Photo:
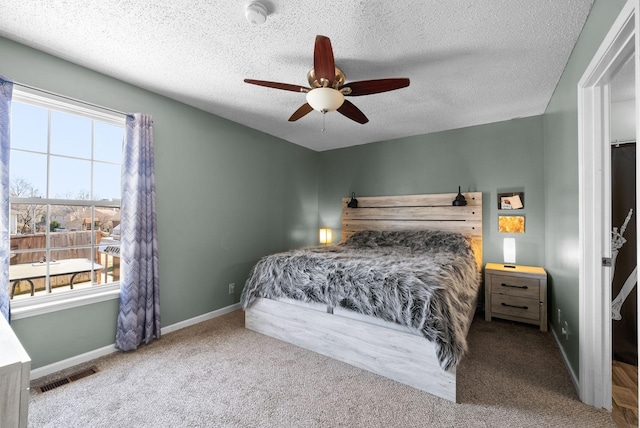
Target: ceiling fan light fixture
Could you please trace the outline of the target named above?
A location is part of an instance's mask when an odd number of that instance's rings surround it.
[[[344,95],[339,91],[335,89],[326,87],[316,88],[309,91],[306,96],[307,103],[315,110],[324,113],[334,111],[341,107],[344,102]]]
[[[408,78],[389,78],[358,81],[345,84],[345,74],[336,66],[331,43],[328,37],[317,34],[314,49],[313,67],[306,75],[311,88],[277,82],[252,79],[243,79],[246,83],[283,90],[306,93],[307,102],[302,105],[289,117],[288,122],[296,121],[315,110],[324,114],[336,110],[345,117],[362,125],[369,121],[365,114],[351,102],[346,100],[344,96],[360,96],[381,93],[407,87],[410,83]]]

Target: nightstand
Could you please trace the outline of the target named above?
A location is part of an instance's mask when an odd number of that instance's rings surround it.
[[[547,275],[545,270],[540,267],[513,265],[506,268],[504,264],[488,263],[485,267],[485,319],[490,322],[493,317],[539,325],[541,331],[547,332]]]

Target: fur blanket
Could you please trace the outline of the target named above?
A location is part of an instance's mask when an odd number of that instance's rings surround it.
[[[439,231],[396,231],[382,232],[367,231],[357,233],[343,243],[333,246],[306,248],[265,256],[253,268],[243,290],[241,301],[245,309],[250,306],[255,297],[273,298],[284,297],[309,302],[323,303],[332,307],[340,307],[420,330],[426,338],[436,344],[437,354],[441,367],[446,370],[456,366],[466,350],[466,334],[474,311],[479,285],[479,275],[469,239],[461,234]]]

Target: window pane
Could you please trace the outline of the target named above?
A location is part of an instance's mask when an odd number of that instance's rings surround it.
[[[96,220],[97,228],[101,233],[103,239],[110,236],[114,233],[114,228],[120,224],[120,208],[104,207],[96,206],[94,213]],[[118,228],[115,232],[116,234],[119,230]]]
[[[11,150],[10,152],[11,196],[28,197],[46,197],[47,159],[46,155],[29,153]]]
[[[27,246],[21,247],[22,249],[45,248],[46,214],[46,205],[28,204],[11,204],[10,209],[10,233],[18,235],[30,235],[39,234],[38,241],[30,241]]]
[[[21,248],[16,250],[12,250],[10,254],[10,266],[22,264],[26,264],[39,263],[45,260],[46,252],[45,250],[37,251],[25,251],[23,246],[28,245],[28,238],[33,238],[31,237],[17,236],[15,242],[12,238],[11,243],[12,248]]]
[[[120,280],[120,261],[119,244],[115,245],[111,244],[107,245],[100,245],[99,253],[100,263],[102,267],[100,274],[101,276],[99,280],[96,278],[97,281],[104,284],[116,282]]]
[[[96,121],[94,124],[94,160],[104,161],[117,163],[121,163],[122,155],[122,149],[124,134],[124,129],[120,126],[116,126],[114,125]]]
[[[34,252],[26,252],[22,253],[11,250],[11,259],[9,269],[9,292],[12,299],[16,300],[30,297],[32,290],[35,295],[46,294],[45,276],[46,272],[46,264],[41,262],[44,258],[46,253],[44,251]],[[22,245],[12,240],[12,247],[15,245]],[[26,278],[30,278],[31,282],[27,281]],[[33,283],[33,290],[31,286]]]
[[[89,159],[91,158],[91,137],[92,129],[90,119],[55,111],[51,111],[51,153]]]
[[[99,242],[98,252],[100,263],[104,268],[101,273],[101,283],[108,283],[120,281],[120,237],[119,233],[120,217],[120,208],[96,207],[95,211],[96,215],[100,220],[101,233],[97,234],[97,238]]]
[[[81,260],[93,260],[97,262],[97,252],[94,247],[69,247],[65,249],[52,249],[50,252],[50,261],[55,262],[60,262],[66,260],[76,261]],[[59,234],[75,235],[82,234],[82,232],[59,232]],[[78,268],[90,270],[83,261]],[[66,265],[73,265],[73,263],[66,263]]]
[[[12,103],[11,132],[11,147],[42,152],[47,152],[48,113],[46,109],[26,104],[16,102]]]
[[[102,267],[97,260],[97,252],[95,248],[73,249],[55,251],[51,250],[50,272],[50,280],[51,288],[53,293],[79,289],[89,287],[96,283],[100,283]],[[93,273],[94,283],[91,277],[92,272]]]
[[[51,174],[50,183],[50,197],[68,199],[87,200],[93,198],[90,192],[91,176],[91,162],[89,161],[65,158],[55,156],[51,156],[50,161]]]
[[[116,200],[120,199],[121,191],[121,166],[117,165],[94,162],[94,178],[93,182],[94,190],[94,199],[99,200],[103,199],[110,200]]]
[[[55,232],[74,232],[92,230],[91,217],[92,210],[90,206],[55,205],[51,205],[50,212],[50,231]],[[51,244],[52,247],[64,247],[80,245],[91,245],[90,239],[83,239],[74,234],[62,234],[67,243],[62,244],[58,244],[59,241],[54,241],[52,233]]]

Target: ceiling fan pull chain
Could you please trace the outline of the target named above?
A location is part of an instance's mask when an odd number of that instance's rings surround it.
[[[326,112],[322,112],[323,116],[323,121],[322,128],[321,132],[324,132],[325,130],[325,122]]]

